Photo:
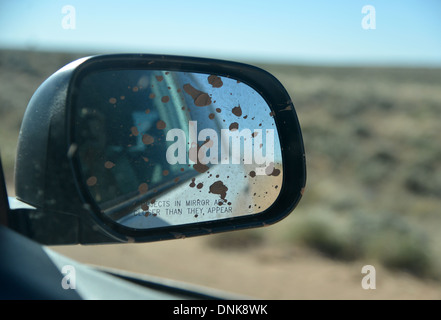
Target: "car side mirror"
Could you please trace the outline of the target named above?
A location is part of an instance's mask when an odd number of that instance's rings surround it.
[[[37,90],[28,105],[20,132],[16,163],[16,198],[27,206],[10,211],[8,219],[10,227],[44,244],[77,244],[127,242],[144,242],[187,237],[269,225],[285,217],[295,208],[303,193],[306,179],[305,158],[301,131],[292,101],[280,82],[267,72],[252,66],[233,62],[198,58],[136,54],[90,56],[72,62],[48,78]]]

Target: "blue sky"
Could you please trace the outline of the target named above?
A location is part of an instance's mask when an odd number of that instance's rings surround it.
[[[242,60],[253,60],[315,64],[356,64],[441,66],[441,0],[336,0],[296,1],[292,0],[216,1],[177,0],[145,1],[127,0],[123,1],[47,0],[0,0],[0,47],[25,48],[39,50],[75,51],[104,53],[113,52],[134,52],[176,54]],[[365,4],[375,7],[375,29],[363,29],[362,20],[367,16],[361,12]],[[75,29],[64,29],[68,13],[72,18],[72,12],[63,13],[62,8],[67,5],[73,6],[74,10]]]

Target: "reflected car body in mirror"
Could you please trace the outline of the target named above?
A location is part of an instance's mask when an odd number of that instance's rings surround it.
[[[272,224],[290,213],[301,198],[306,180],[305,159],[301,132],[293,104],[282,85],[271,75],[257,67],[226,61],[186,57],[126,54],[89,57],[73,62],[50,77],[37,91],[30,102],[22,125],[16,167],[17,199],[36,207],[11,214],[17,229],[44,243],[86,243],[146,241],[185,237]],[[46,237],[40,230],[49,220],[55,231]]]

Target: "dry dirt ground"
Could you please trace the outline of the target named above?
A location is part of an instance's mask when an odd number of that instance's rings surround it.
[[[389,299],[397,300],[404,299],[441,299],[441,287],[439,283],[424,282],[404,273],[395,273],[376,266],[376,290],[366,290],[362,288],[361,282],[364,275],[361,270],[365,262],[357,262],[347,263],[331,260],[304,249],[292,248],[289,251],[270,246],[265,246],[248,250],[215,249],[207,245],[208,236],[202,237],[143,244],[128,244],[89,246],[68,246],[50,247],[56,251],[83,262],[168,278],[218,289],[259,299],[277,300],[312,299]]]

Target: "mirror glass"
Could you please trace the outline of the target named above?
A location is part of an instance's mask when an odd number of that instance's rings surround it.
[[[277,129],[269,106],[259,93],[249,86],[235,79],[209,74],[156,70],[113,70],[90,73],[81,80],[72,110],[73,132],[73,144],[82,182],[102,213],[117,223],[131,228],[144,229],[209,221],[259,213],[271,206],[279,195],[283,178],[281,150]]]

